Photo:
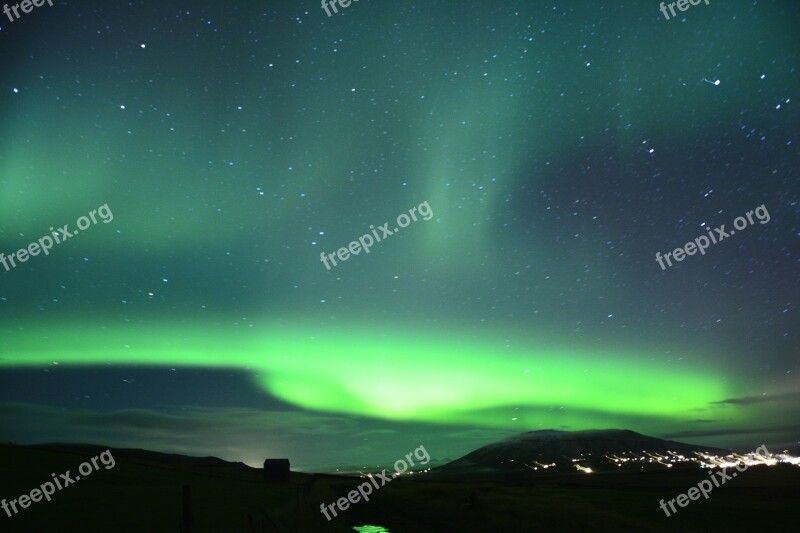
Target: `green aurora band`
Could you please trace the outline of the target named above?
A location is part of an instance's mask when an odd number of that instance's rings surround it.
[[[487,427],[516,427],[546,424],[584,429],[598,426],[599,421],[643,420],[652,423],[672,423],[708,415],[716,407],[712,404],[729,396],[733,388],[719,375],[699,368],[682,368],[600,348],[583,350],[529,345],[511,346],[508,340],[463,341],[454,331],[448,336],[398,329],[382,332],[376,328],[347,329],[300,324],[254,328],[215,324],[193,325],[164,323],[101,327],[84,325],[7,328],[0,343],[0,367],[26,367],[46,365],[133,365],[245,369],[252,373],[255,385],[285,401],[307,409],[395,420],[469,424]]]

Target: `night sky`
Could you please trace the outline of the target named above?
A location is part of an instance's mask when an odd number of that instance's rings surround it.
[[[11,269],[0,266],[0,440],[22,443],[81,442],[219,457],[259,465],[265,457],[288,457],[299,470],[392,460],[423,444],[434,461],[452,459],[499,438],[536,429],[622,428],[694,443],[742,448],[796,446],[800,440],[800,188],[796,174],[800,166],[800,3],[793,0],[703,2],[667,21],[654,0],[540,2],[536,1],[360,0],[329,18],[317,1],[57,1],[11,21],[0,13],[0,250],[7,257],[102,206],[112,215]],[[760,207],[770,215],[664,270],[655,259],[734,219]],[[430,213],[328,270],[321,259],[385,224],[397,229],[397,216],[427,203]]]

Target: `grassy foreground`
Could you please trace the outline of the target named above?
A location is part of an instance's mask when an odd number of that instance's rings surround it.
[[[793,529],[793,506],[800,488],[800,468],[753,468],[727,484],[713,490],[708,500],[694,501],[668,519],[657,505],[661,498],[674,498],[707,476],[702,471],[690,470],[675,472],[561,475],[556,477],[540,477],[533,482],[511,484],[488,480],[469,482],[435,481],[416,476],[400,478],[374,492],[369,502],[358,502],[328,523],[318,507],[345,495],[362,481],[355,478],[293,473],[288,484],[265,483],[259,470],[244,466],[178,458],[130,456],[112,451],[116,460],[115,468],[98,470],[55,493],[51,500],[34,503],[10,518],[0,510],[0,532],[78,531],[83,532],[181,532],[183,486],[190,486],[193,533],[269,531],[287,532],[352,531],[353,526],[380,525],[392,532],[493,532],[530,530],[547,531],[772,531]],[[13,500],[70,469],[73,478],[80,464],[103,450],[78,447],[24,447],[0,445],[0,499]]]

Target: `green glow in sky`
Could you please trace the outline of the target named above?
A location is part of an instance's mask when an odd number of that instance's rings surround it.
[[[658,364],[630,353],[611,352],[607,349],[567,349],[491,340],[465,341],[463,336],[373,328],[347,329],[312,327],[302,324],[262,329],[207,324],[202,327],[164,323],[118,327],[82,327],[18,328],[3,336],[0,346],[0,367],[58,365],[139,365],[219,368],[234,367],[251,371],[255,385],[292,404],[314,410],[398,420],[472,424],[493,427],[515,427],[536,422],[594,428],[603,417],[638,417],[671,422],[698,417],[698,412],[709,409],[709,403],[727,398],[732,389],[718,375],[695,368]]]

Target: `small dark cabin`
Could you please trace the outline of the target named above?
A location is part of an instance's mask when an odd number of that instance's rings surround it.
[[[269,482],[271,481],[288,482],[290,478],[290,463],[288,459],[266,459],[264,463],[264,479]]]

